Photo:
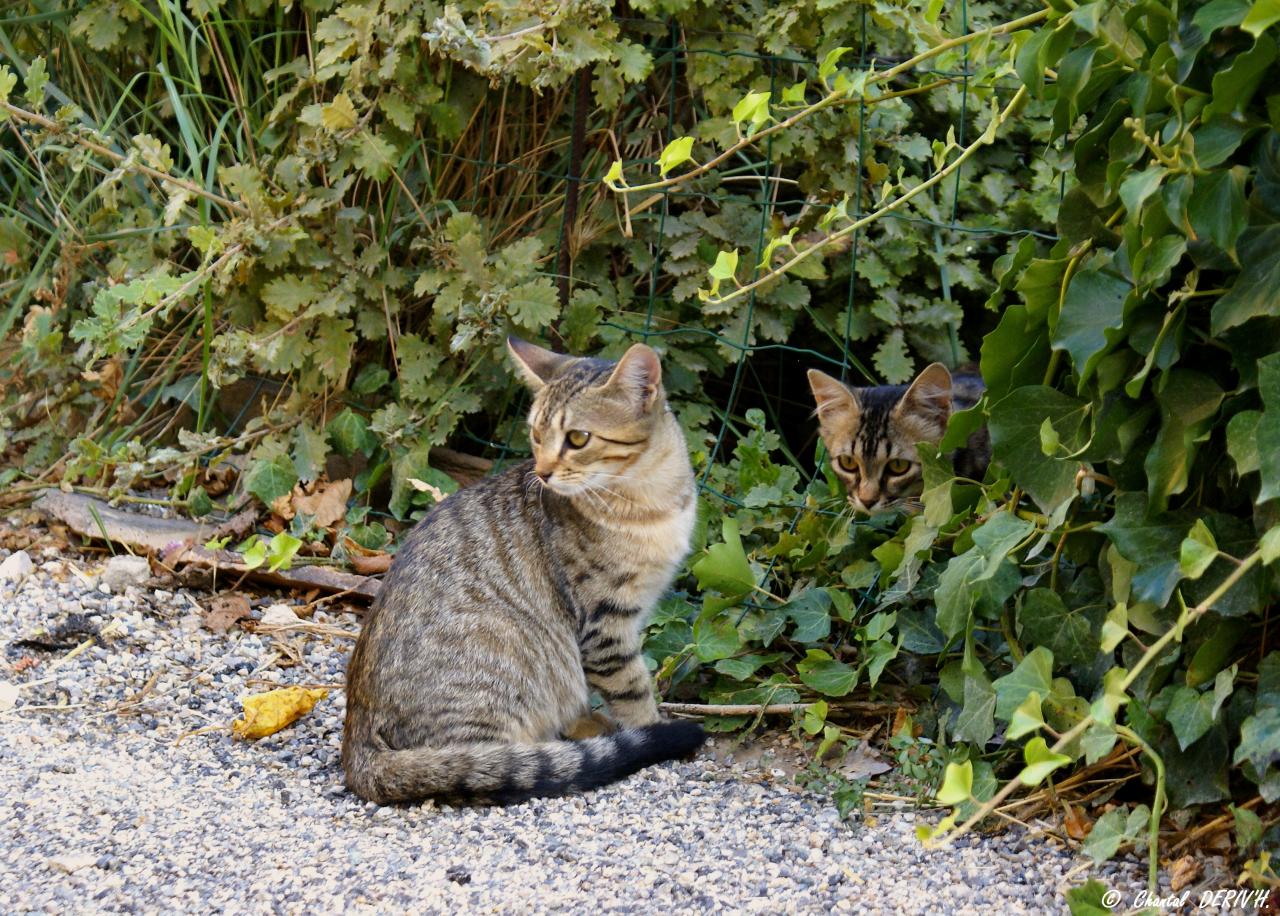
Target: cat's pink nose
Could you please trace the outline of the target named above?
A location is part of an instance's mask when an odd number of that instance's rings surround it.
[[[554,466],[544,466],[540,464],[535,464],[534,472],[538,478],[545,482],[549,480],[554,474]]]

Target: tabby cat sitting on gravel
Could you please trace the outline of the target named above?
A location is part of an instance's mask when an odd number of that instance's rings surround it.
[[[916,444],[941,442],[952,412],[973,407],[985,390],[980,376],[960,373],[953,376],[942,363],[934,363],[923,369],[911,384],[852,388],[814,368],[807,373],[817,407],[821,435],[836,475],[845,483],[850,504],[864,513],[918,508],[918,497],[922,490],[922,474]],[[978,480],[984,477],[990,458],[989,438],[985,427],[971,435],[966,445],[952,453],[953,465],[958,475]]]
[[[456,803],[503,804],[597,788],[655,763],[691,754],[705,739],[700,725],[660,719],[640,648],[644,624],[688,551],[696,509],[694,480],[681,427],[667,407],[658,357],[648,346],[636,344],[617,362],[560,355],[512,337],[507,345],[534,396],[528,424],[535,458],[449,496],[408,534],[382,585],[349,661],[343,756],[348,789],[381,805],[435,798]],[[593,687],[604,698],[622,730],[578,741],[564,740],[590,719],[589,692]]]

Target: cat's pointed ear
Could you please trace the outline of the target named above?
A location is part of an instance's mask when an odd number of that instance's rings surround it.
[[[933,363],[926,367],[913,381],[904,395],[898,407],[899,411],[926,415],[945,423],[951,412],[952,390],[952,380],[949,370],[941,363]]]
[[[842,409],[857,413],[859,407],[856,397],[848,387],[838,380],[816,369],[809,369],[807,373],[809,382],[816,404],[816,412],[820,419],[835,410]]]
[[[510,335],[507,339],[507,346],[522,377],[532,391],[537,392],[547,383],[566,362],[571,361],[573,357],[554,352]]]
[[[622,393],[628,399],[638,403],[643,411],[649,411],[657,401],[662,389],[661,366],[657,353],[646,344],[638,343],[631,346],[623,355],[602,388]]]

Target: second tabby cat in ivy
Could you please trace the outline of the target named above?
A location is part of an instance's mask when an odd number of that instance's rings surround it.
[[[860,511],[877,512],[913,507],[922,489],[922,476],[916,443],[940,443],[952,412],[973,407],[985,390],[980,376],[951,372],[939,362],[927,366],[909,385],[851,387],[813,368],[807,373],[817,407],[821,435],[835,473],[847,487],[849,503]],[[957,475],[981,481],[990,458],[989,440],[985,427],[972,435],[966,445],[953,453],[952,458]]]

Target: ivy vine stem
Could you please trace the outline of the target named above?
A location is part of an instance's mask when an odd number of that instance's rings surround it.
[[[1148,892],[1154,896],[1156,891],[1158,872],[1158,848],[1159,826],[1166,802],[1166,772],[1162,757],[1138,734],[1126,726],[1116,725],[1115,730],[1118,735],[1141,749],[1152,761],[1156,770],[1156,783],[1149,825],[1149,839]]]
[[[1120,684],[1120,692],[1125,694],[1140,675],[1163,651],[1169,643],[1180,637],[1185,628],[1207,612],[1227,594],[1249,570],[1261,562],[1261,550],[1255,550],[1235,567],[1207,597],[1194,607],[1185,609],[1172,627],[1146,650]],[[1009,780],[972,815],[952,831],[931,839],[926,843],[931,847],[945,847],[969,832],[1005,801],[1021,784],[1016,777]],[[1054,753],[1059,753],[1097,721],[1092,711],[1061,736],[1050,749]],[[1116,726],[1117,733],[1124,726]]]
[[[963,149],[957,158],[925,180],[884,205],[799,252],[779,266],[764,273],[751,283],[739,287],[732,292],[718,298],[709,297],[705,301],[708,306],[720,305],[732,301],[777,278],[807,258],[899,208],[915,197],[940,183],[964,165],[978,150],[992,142],[995,133],[1021,105],[1029,95],[1024,85],[1019,88],[1008,104],[996,114],[987,129],[976,141]]]

